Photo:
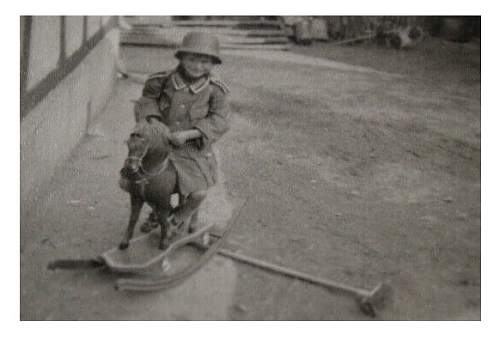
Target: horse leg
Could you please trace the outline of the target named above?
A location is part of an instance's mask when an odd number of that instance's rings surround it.
[[[160,240],[159,249],[163,249],[161,250],[167,249],[169,240],[173,235],[171,228],[170,221],[169,223],[168,218],[169,216],[168,211],[161,210],[163,211],[158,211],[158,215],[159,221],[161,227],[160,232]]]
[[[133,235],[135,226],[139,217],[144,201],[138,197],[134,195],[130,195],[131,205],[131,211],[128,226],[126,230],[125,235],[123,239],[119,245],[119,249],[123,250],[129,247],[129,242]]]

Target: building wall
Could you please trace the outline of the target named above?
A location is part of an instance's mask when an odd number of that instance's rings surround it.
[[[21,17],[21,210],[26,209],[42,195],[57,166],[65,160],[86,131],[89,124],[103,108],[111,93],[114,83],[118,53],[119,37],[116,17],[46,17]]]

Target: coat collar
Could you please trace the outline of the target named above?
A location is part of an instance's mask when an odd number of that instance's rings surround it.
[[[202,90],[207,86],[209,85],[210,80],[210,76],[208,75],[202,77],[189,86],[186,84],[181,75],[180,75],[178,70],[176,70],[171,77],[173,86],[176,91],[180,90],[188,86],[190,91],[194,93],[198,93]]]

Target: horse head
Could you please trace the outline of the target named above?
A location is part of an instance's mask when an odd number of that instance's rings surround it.
[[[136,175],[143,165],[143,161],[147,156],[158,155],[164,158],[168,153],[170,149],[169,139],[170,131],[167,126],[158,120],[157,117],[148,116],[137,122],[126,142],[128,149],[128,154],[121,172],[123,176],[128,177]]]

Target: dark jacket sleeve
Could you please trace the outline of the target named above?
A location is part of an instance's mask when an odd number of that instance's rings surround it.
[[[193,126],[201,132],[202,136],[201,140],[202,142],[202,147],[207,146],[217,141],[224,134],[229,130],[228,114],[227,107],[227,94],[220,87],[211,85],[212,89],[209,99],[209,104],[208,115],[199,121]]]

